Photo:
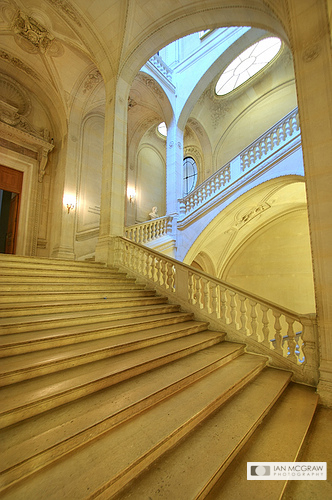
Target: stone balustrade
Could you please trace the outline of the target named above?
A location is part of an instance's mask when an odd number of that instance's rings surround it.
[[[149,60],[165,77],[170,81],[172,81],[172,75],[173,71],[163,60],[159,55],[156,54],[149,59]]]
[[[247,172],[258,166],[259,163],[267,159],[278,151],[296,137],[300,136],[298,109],[296,108],[255,141],[247,148],[227,164],[223,166],[201,184],[188,195],[179,201],[179,210],[180,218],[185,217],[208,202],[227,188],[230,184],[234,183]]]
[[[115,246],[114,264],[124,269],[155,288],[161,293],[168,295],[171,301],[178,303],[186,310],[194,312],[196,318],[209,322],[212,328],[227,332],[227,339],[246,343],[250,351],[266,355],[273,366],[292,370],[295,380],[314,385],[318,380],[318,371],[316,331],[316,315],[301,315],[281,307],[220,280],[169,257],[132,241],[119,237]]]
[[[125,228],[125,236],[129,239],[137,243],[145,244],[155,240],[163,236],[172,234],[172,230],[173,216],[165,216],[138,224],[133,225]]]

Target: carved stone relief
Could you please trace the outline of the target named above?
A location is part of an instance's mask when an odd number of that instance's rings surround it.
[[[28,51],[33,52],[39,52],[44,53],[52,42],[54,38],[42,25],[31,17],[27,16],[24,12],[19,11],[13,23],[13,30],[16,34],[21,36],[27,43],[26,47]]]
[[[55,7],[60,10],[73,21],[80,27],[82,26],[82,25],[77,12],[76,11],[67,0],[48,0],[49,3]]]
[[[34,71],[18,58],[17,58],[2,50],[0,50],[0,59],[4,60],[10,64],[23,71],[27,74],[38,80],[39,80],[39,78],[36,72]]]
[[[154,79],[145,75],[139,74],[141,75],[138,75],[139,80],[142,82],[150,89],[162,100],[163,100],[164,96],[164,94],[160,87],[159,86],[155,81]]]
[[[89,73],[84,83],[83,90],[84,94],[92,89],[102,81],[102,76],[99,70],[96,69]]]

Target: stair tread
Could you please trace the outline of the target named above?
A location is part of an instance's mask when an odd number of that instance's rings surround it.
[[[19,305],[10,304],[9,307],[0,306],[0,314],[1,318],[12,317],[19,317],[21,318],[27,315],[39,315],[43,310],[43,314],[50,314],[64,312],[69,312],[75,309],[79,311],[84,309],[88,311],[106,309],[104,310],[115,309],[118,307],[125,308],[143,305],[167,303],[168,297],[158,296],[146,297],[132,297],[128,298],[107,300],[100,298],[99,300],[93,299],[89,299],[78,301],[60,301],[52,304],[49,302],[40,303],[32,302]]]
[[[207,323],[194,321],[177,324],[129,333],[125,335],[117,335],[75,344],[71,346],[65,346],[8,357],[1,360],[0,373],[0,378],[3,374],[23,371],[30,367],[38,367],[52,363],[58,363],[64,360],[82,356],[105,349],[109,350],[125,346],[130,346],[148,339],[153,340],[171,333],[191,331],[194,328],[198,330],[207,328]]]
[[[264,500],[280,498],[285,486],[286,482],[281,480],[263,481],[247,481],[247,462],[290,462],[297,461],[298,453],[314,414],[318,400],[318,396],[313,388],[291,383],[284,394],[280,397],[273,410],[265,419],[259,429],[253,435],[251,439],[236,457],[220,480],[206,498],[210,500],[241,500],[247,497],[257,500]]]
[[[238,452],[290,381],[290,373],[268,368],[223,406],[175,448],[155,462],[151,467],[121,493],[118,498],[125,500],[132,498],[139,500],[149,498],[187,500],[197,498],[205,498],[205,489],[207,485],[233,457]],[[242,498],[250,498],[246,491]]]
[[[7,386],[0,389],[0,395],[2,402],[0,414],[4,414],[34,403],[43,400],[48,399],[62,393],[71,391],[84,386],[95,380],[101,380],[118,374],[140,365],[145,366],[149,361],[169,356],[170,354],[185,350],[193,346],[202,344],[209,340],[215,340],[216,343],[223,339],[223,335],[219,332],[213,332],[209,331],[204,333],[198,333],[192,336],[177,339],[140,350],[123,354],[115,357],[110,360],[106,359],[95,362],[89,363],[89,367],[84,366],[80,366],[26,381],[20,382],[12,386]]]
[[[151,324],[155,321],[165,321],[168,319],[177,319],[181,321],[193,318],[193,313],[179,312],[172,312],[170,313],[153,315],[149,316],[140,316],[131,318],[129,317],[102,322],[62,327],[39,331],[31,331],[19,333],[13,333],[0,336],[1,342],[1,347],[8,347],[24,343],[41,342],[56,338],[54,337],[61,338],[87,334],[94,331],[100,332],[103,330],[116,330],[122,327],[129,326],[140,326],[149,328],[147,325]]]
[[[24,328],[25,325],[34,325],[38,326],[39,323],[61,321],[67,319],[83,319],[95,317],[101,317],[105,316],[112,320],[115,316],[128,315],[128,311],[124,311],[123,308],[115,309],[91,311],[84,311],[66,312],[47,314],[39,314],[37,317],[29,315],[25,316],[5,318],[0,318],[0,326],[3,328],[16,325]],[[130,308],[130,313],[141,312],[143,316],[147,312],[162,310],[168,310],[172,311],[181,309],[179,305],[167,304],[150,304],[146,306],[144,305]]]
[[[230,396],[240,385],[245,383],[264,367],[261,357],[245,354],[232,362],[190,385],[185,391],[180,391],[130,420],[116,427],[99,439],[76,451],[75,455],[69,455],[49,468],[43,470],[12,490],[17,500],[29,498],[49,499],[56,498],[82,498],[102,491],[114,481],[128,475],[135,474],[135,466],[140,468],[153,459],[156,451],[165,450],[187,433]],[[168,498],[179,498],[176,492],[174,496]],[[107,494],[113,494],[111,487]],[[233,425],[237,425],[233,419]]]
[[[161,367],[101,391],[59,408],[54,409],[44,414],[23,422],[11,428],[0,431],[0,439],[2,443],[3,460],[0,466],[2,471],[16,465],[18,456],[21,462],[50,448],[103,422],[108,421],[107,429],[130,417],[134,413],[144,410],[149,400],[154,404],[171,393],[180,390],[197,378],[203,377],[207,370],[212,370],[238,356],[243,352],[244,345],[227,342],[223,342],[206,349],[190,355],[190,363],[185,359],[180,359]]]

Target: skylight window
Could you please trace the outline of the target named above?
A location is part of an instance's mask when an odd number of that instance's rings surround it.
[[[216,91],[217,95],[225,95],[238,87],[248,80],[267,65],[277,54],[281,47],[281,39],[274,37],[269,37],[261,40],[251,46],[234,59],[230,65],[224,71],[218,81],[216,87]]]
[[[167,136],[167,127],[165,122],[163,122],[158,125],[157,129],[160,134],[165,137]]]

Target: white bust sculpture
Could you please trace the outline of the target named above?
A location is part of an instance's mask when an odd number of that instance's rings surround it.
[[[150,219],[155,219],[159,217],[158,213],[157,212],[157,208],[155,205],[153,208],[152,206],[152,211],[149,213]]]

